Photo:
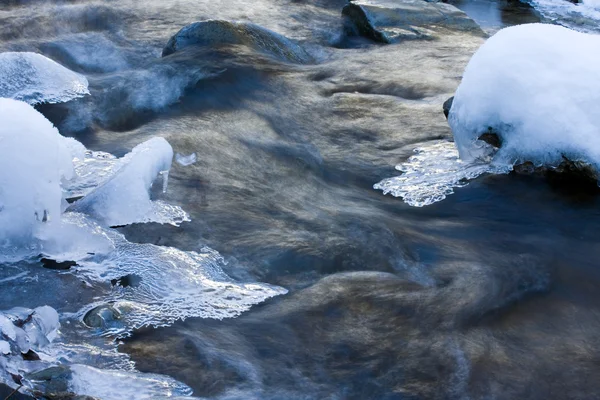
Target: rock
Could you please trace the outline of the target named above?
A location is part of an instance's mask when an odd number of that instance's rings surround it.
[[[454,97],[455,96],[452,96],[443,103],[443,111],[446,118],[447,119],[448,119],[449,113],[453,103]]]
[[[313,60],[308,53],[299,45],[293,41],[279,34],[257,25],[244,22],[233,22],[221,20],[207,20],[189,24],[183,28],[169,40],[162,53],[163,58],[189,46],[243,45],[260,52],[265,53],[288,62],[303,63],[308,63]]]
[[[77,263],[73,261],[68,261],[58,262],[55,260],[50,259],[46,258],[42,258],[41,261],[44,267],[45,268],[55,270],[67,270],[71,268],[72,267],[77,265]]]
[[[451,5],[437,2],[428,2],[421,0],[404,0],[400,1],[388,0],[355,0],[348,3],[342,11],[346,33],[350,35],[355,34],[366,37],[376,42],[387,44],[410,39],[430,39],[431,35],[428,28],[435,25],[446,27],[461,31],[472,31],[481,36],[486,36],[479,26],[463,12]]]
[[[97,307],[96,307],[86,313],[83,319],[83,321],[87,326],[97,328],[102,328],[107,326],[121,318],[121,312],[117,309],[111,305],[102,305]]]

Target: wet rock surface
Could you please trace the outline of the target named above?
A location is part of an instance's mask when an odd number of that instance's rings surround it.
[[[162,52],[163,57],[167,56],[188,46],[202,46],[215,47],[225,45],[244,45],[258,51],[266,53],[286,61],[305,63],[312,59],[305,50],[299,45],[279,34],[254,24],[216,20],[207,20],[187,25],[171,38]]]

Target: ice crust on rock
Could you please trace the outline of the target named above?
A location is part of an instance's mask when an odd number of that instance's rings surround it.
[[[489,156],[489,149],[476,139],[482,134],[491,131],[497,134],[502,142],[500,149],[493,155],[492,164],[508,166],[528,161],[538,166],[556,166],[566,158],[572,161],[581,161],[591,164],[597,171],[600,166],[600,122],[598,115],[600,100],[600,70],[597,65],[600,58],[600,36],[573,31],[559,26],[543,24],[528,24],[503,29],[487,41],[470,60],[455,96],[449,116],[449,121],[462,160],[468,161]]]
[[[106,230],[106,234],[113,242],[115,251],[104,255],[96,255],[80,262],[88,275],[92,280],[106,281],[117,280],[124,276],[135,276],[139,282],[135,287],[123,287],[116,285],[112,293],[100,303],[88,305],[81,312],[82,317],[90,310],[110,303],[116,318],[109,314],[100,327],[104,333],[116,336],[126,335],[132,330],[147,326],[166,326],[178,320],[194,317],[219,319],[236,317],[254,305],[274,296],[288,293],[284,288],[261,283],[244,283],[236,282],[227,276],[221,267],[226,264],[218,252],[206,247],[199,252],[182,251],[176,248],[128,242],[123,235],[113,230]]]
[[[30,104],[47,103],[56,103],[65,102],[89,94],[87,78],[68,69],[48,58],[39,54],[30,52],[5,52],[0,54],[0,97],[21,100]]]
[[[600,2],[596,0],[570,1],[566,0],[527,0],[546,20],[580,31],[592,33],[593,32],[600,33]]]

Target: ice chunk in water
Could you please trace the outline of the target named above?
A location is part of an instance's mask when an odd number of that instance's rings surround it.
[[[415,154],[404,163],[395,168],[403,173],[400,176],[386,179],[374,185],[374,189],[383,190],[384,194],[391,194],[396,197],[402,197],[407,204],[417,207],[423,207],[445,199],[448,195],[452,194],[455,188],[465,186],[468,180],[473,179],[485,173],[507,173],[511,168],[493,166],[486,162],[477,160],[470,162],[466,162],[459,159],[458,151],[453,142],[441,141],[415,149]]]
[[[109,163],[113,161],[96,164],[101,166],[103,172],[114,173],[108,180],[99,186],[85,197],[72,205],[70,210],[84,213],[93,216],[105,225],[113,226],[144,222],[154,222],[176,224],[189,219],[187,215],[181,208],[169,205],[161,201],[151,202],[149,191],[154,181],[159,174],[163,175],[164,183],[166,181],[173,157],[173,150],[165,138],[155,137],[137,146],[114,166]]]
[[[197,161],[197,157],[196,153],[192,153],[186,156],[182,154],[178,153],[176,153],[175,158],[177,163],[182,166],[188,166],[193,164]]]
[[[24,101],[30,104],[45,103],[56,103],[65,102],[89,94],[87,78],[68,69],[48,58],[39,54],[28,52],[6,52],[0,54],[0,97],[11,98]]]

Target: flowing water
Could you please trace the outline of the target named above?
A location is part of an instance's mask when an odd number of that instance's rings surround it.
[[[79,380],[70,383],[69,391],[104,398],[189,397],[233,399],[589,399],[599,396],[600,271],[597,261],[600,254],[596,230],[600,228],[600,197],[597,189],[574,186],[564,180],[517,174],[483,175],[441,201],[419,209],[372,188],[378,181],[398,175],[393,167],[407,160],[417,147],[435,145],[452,138],[441,104],[454,93],[468,60],[486,38],[486,32],[472,27],[463,13],[456,20],[416,21],[404,40],[386,45],[348,34],[341,12],[346,0],[68,1],[0,0],[0,51],[31,51],[41,53],[87,78],[91,95],[62,104],[43,104],[36,107],[66,136],[75,137],[88,148],[122,157],[139,143],[156,135],[167,139],[177,154],[166,194],[154,186],[152,195],[185,210],[191,219],[178,225],[134,224],[105,231],[119,249],[114,262],[122,268],[90,278],[85,269],[68,272],[45,269],[36,258],[0,267],[1,309],[52,305],[62,317],[57,360],[76,363]],[[209,19],[250,22],[284,35],[295,44],[282,53],[244,43],[206,43],[160,57],[169,38],[191,22]],[[489,33],[511,24],[539,21],[543,16],[522,2],[453,1]],[[83,314],[98,304],[139,301],[141,295],[157,301],[110,326],[93,330],[82,323]],[[189,257],[202,259],[204,293],[195,293],[186,278],[197,279]],[[139,279],[150,284],[113,291]],[[131,337],[120,335],[136,327]],[[179,303],[184,312],[173,314]]]

